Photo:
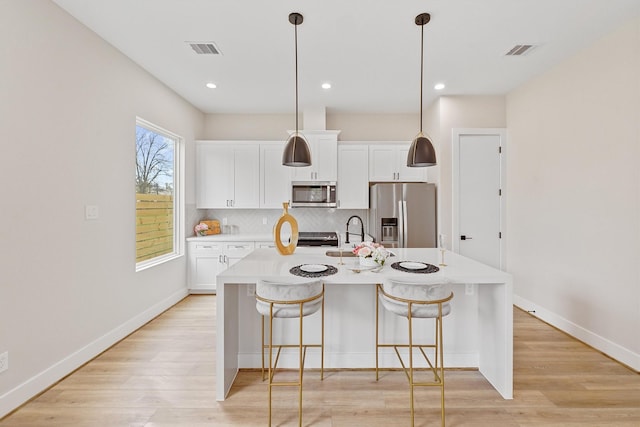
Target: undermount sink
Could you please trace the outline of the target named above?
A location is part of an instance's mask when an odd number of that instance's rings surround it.
[[[340,251],[338,250],[328,250],[327,252],[326,250],[326,255],[330,257],[340,257],[341,255]],[[356,257],[356,255],[350,250],[343,250],[342,253],[342,257]]]

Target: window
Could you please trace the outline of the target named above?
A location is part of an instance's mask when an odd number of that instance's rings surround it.
[[[181,190],[180,183],[182,138],[139,118],[136,121],[136,271],[141,270],[173,258],[182,254],[182,231]]]

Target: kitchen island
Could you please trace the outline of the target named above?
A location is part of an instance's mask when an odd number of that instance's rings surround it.
[[[217,400],[224,401],[240,368],[260,368],[260,317],[255,308],[255,283],[260,279],[278,280],[296,278],[288,271],[302,264],[325,264],[337,267],[338,273],[321,278],[325,284],[325,368],[375,368],[375,284],[380,283],[387,277],[420,278],[421,274],[403,272],[392,268],[390,264],[400,261],[415,261],[438,265],[440,254],[437,249],[393,249],[395,256],[388,259],[382,270],[357,273],[350,269],[358,262],[357,258],[343,258],[344,265],[339,265],[339,258],[326,256],[327,248],[297,248],[295,254],[283,256],[274,249],[257,249],[234,265],[217,276],[217,329],[216,392]],[[448,251],[445,256],[446,266],[428,276],[437,275],[453,283],[452,313],[444,318],[444,361],[447,368],[477,368],[505,400],[513,398],[513,334],[512,275]],[[406,339],[406,319],[384,312],[381,324],[381,339]],[[305,337],[318,333],[320,318],[316,315],[305,318]],[[381,352],[380,367],[400,367],[394,354]],[[275,331],[281,337],[295,336],[295,327],[281,324]],[[307,354],[306,368],[319,367],[319,355],[311,350]],[[296,366],[297,355],[282,355],[279,367]],[[414,336],[433,333],[432,323],[414,328]]]

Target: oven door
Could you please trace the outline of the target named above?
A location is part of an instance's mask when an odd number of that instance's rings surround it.
[[[305,182],[295,181],[292,182],[291,199],[291,207],[337,207],[336,196],[336,182],[315,182]]]

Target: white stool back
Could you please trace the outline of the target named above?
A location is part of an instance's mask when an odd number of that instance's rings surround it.
[[[303,316],[307,316],[316,312],[320,309],[323,297],[322,295],[323,287],[321,281],[293,282],[280,282],[265,280],[259,280],[256,285],[256,309],[261,315],[270,316],[270,303],[274,303],[273,310],[273,317],[286,318],[294,318],[300,316],[300,310],[299,303],[303,301],[308,301],[303,303]]]
[[[411,316],[415,318],[431,318],[438,317],[439,313],[437,302],[445,299],[449,297],[451,293],[451,285],[449,281],[443,277],[419,279],[389,278],[383,284],[383,289],[384,293],[380,293],[380,300],[384,308],[397,315],[407,317],[409,301],[411,302],[412,309]],[[451,307],[449,302],[442,303],[442,316],[448,315],[451,311]]]

